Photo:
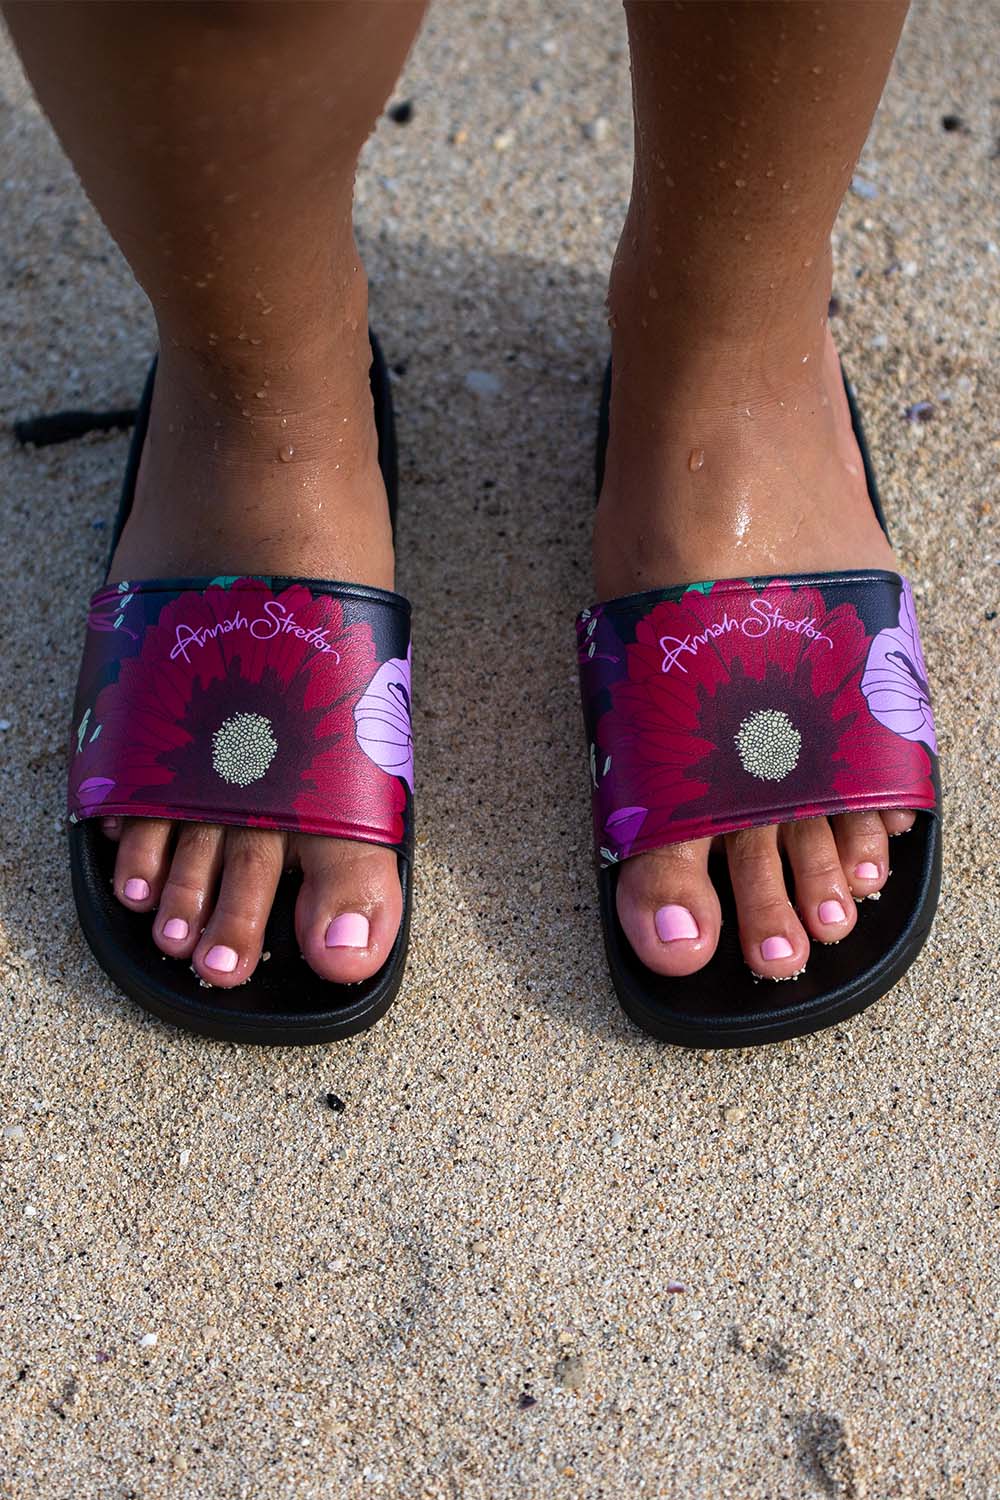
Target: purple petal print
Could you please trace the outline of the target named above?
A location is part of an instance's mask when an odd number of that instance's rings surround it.
[[[115,780],[99,776],[92,776],[82,781],[77,788],[77,797],[83,805],[89,807],[98,805],[106,799],[116,784]]]
[[[405,659],[393,658],[380,666],[354,709],[356,742],[367,757],[389,774],[399,776],[413,792],[413,752],[411,718],[411,649]]]
[[[930,702],[926,667],[920,643],[910,585],[904,581],[901,596],[898,626],[881,630],[872,643],[861,682],[861,688],[873,717],[884,726],[906,740],[923,742],[936,754],[937,745]]]
[[[605,821],[604,830],[609,842],[615,845],[619,853],[619,857],[623,859],[628,857],[635,839],[647,815],[648,809],[644,807],[630,806],[612,812]]]

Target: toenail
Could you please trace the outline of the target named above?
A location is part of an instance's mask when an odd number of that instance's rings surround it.
[[[208,952],[204,961],[207,967],[211,968],[224,973],[231,973],[236,968],[238,961],[238,953],[230,947],[223,945],[215,945]]]
[[[865,880],[874,880],[879,878],[879,869],[878,865],[870,861],[862,861],[855,868],[855,875],[858,879]]]
[[[665,943],[681,939],[697,939],[699,935],[699,928],[691,912],[683,906],[675,904],[666,904],[655,912],[654,923],[658,938]]]
[[[761,957],[766,961],[771,961],[790,958],[794,952],[792,944],[784,936],[772,936],[763,940],[760,946]]]
[[[125,882],[123,890],[126,898],[135,901],[145,900],[149,896],[150,890],[148,882],[142,878],[132,877]]]
[[[168,920],[163,927],[163,936],[169,940],[182,941],[189,935],[189,925],[185,920],[175,917]]]
[[[831,925],[841,923],[846,920],[846,912],[843,906],[838,900],[828,899],[819,904],[818,913],[821,922]]]
[[[326,930],[325,943],[326,948],[338,948],[342,947],[360,949],[368,948],[370,925],[368,918],[358,913],[347,912],[339,915],[330,922]]]

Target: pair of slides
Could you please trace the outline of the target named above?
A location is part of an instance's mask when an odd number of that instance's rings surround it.
[[[927,936],[938,898],[941,852],[937,755],[924,663],[908,584],[893,572],[859,571],[690,583],[622,598],[582,611],[577,622],[581,688],[589,751],[602,925],[611,977],[626,1014],[655,1037],[690,1047],[747,1046],[810,1032],[852,1016],[885,994],[913,961]],[[412,900],[413,762],[410,703],[410,606],[396,593],[332,581],[222,576],[104,584],[91,601],[70,742],[69,811],[72,879],[81,926],[98,961],[122,990],[162,1019],[210,1037],[286,1045],[332,1041],[369,1027],[392,1005],[404,975]],[[376,843],[397,852],[404,914],[393,949],[377,975],[354,986],[321,981],[301,957],[293,919],[298,876],[283,875],[267,930],[268,959],[236,990],[214,989],[154,947],[148,914],[130,913],[113,895],[114,848],[99,825],[110,814],[264,827]],[[617,918],[615,885],[624,859],[668,844],[796,818],[889,807],[919,810],[915,829],[894,846],[894,871],[877,907],[862,906],[856,928],[840,945],[813,945],[806,971],[782,987],[757,982],[739,951],[731,890],[722,858],[712,870],[725,918],[718,949],[703,970],[678,980],[657,976],[635,956]],[[398,489],[392,400],[384,358],[373,338],[371,376],[381,466],[394,523]],[[127,464],[115,542],[131,508],[155,379],[155,363],[144,392]],[[608,438],[609,371],[599,421],[598,482]],[[854,401],[852,415],[878,517],[885,526]]]

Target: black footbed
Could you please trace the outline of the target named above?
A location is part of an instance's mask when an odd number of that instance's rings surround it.
[[[165,957],[152,941],[150,913],[134,913],[118,903],[112,888],[116,846],[102,834],[98,820],[88,820],[69,827],[72,884],[81,927],[99,963],[120,989],[156,1016],[200,1034],[225,1040],[281,1045],[329,1042],[366,1029],[385,1013],[397,995],[405,970],[411,909],[411,878],[408,859],[397,856],[404,905],[400,930],[388,958],[376,975],[355,985],[337,985],[320,978],[303,959],[294,929],[294,906],[302,877],[295,871],[282,877],[262,945],[267,955],[248,982],[229,990],[205,986],[187,962]],[[396,439],[389,377],[381,351],[373,336],[371,382],[379,442],[378,456],[395,528],[398,488]],[[156,361],[148,375],[128,456],[112,551],[131,509],[140,456],[148,424]]]
[[[812,940],[807,967],[798,978],[786,981],[758,980],[747,965],[740,947],[735,904],[724,853],[713,851],[708,869],[722,906],[722,927],[718,947],[706,966],[692,975],[670,978],[657,975],[639,960],[625,935],[617,914],[616,891],[621,865],[599,870],[599,899],[605,946],[613,984],[624,1011],[643,1029],[663,1041],[700,1048],[741,1047],[780,1040],[821,1029],[856,1014],[886,994],[912,964],[926,940],[938,902],[941,874],[941,828],[938,816],[920,812],[911,831],[889,840],[891,873],[878,899],[860,902],[857,927],[837,945],[823,945]],[[845,389],[875,511],[884,530],[888,533],[856,401],[845,377]],[[609,428],[611,365],[606,370],[599,418],[596,469],[598,494],[602,483]]]

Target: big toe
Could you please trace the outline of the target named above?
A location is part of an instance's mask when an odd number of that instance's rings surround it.
[[[655,973],[670,977],[690,974],[707,964],[717,945],[721,920],[719,901],[708,876],[708,856],[711,840],[703,839],[632,857],[621,866],[617,888],[617,911],[625,934],[640,960]]]
[[[296,931],[304,958],[319,976],[340,984],[358,983],[376,974],[389,956],[399,930],[402,914],[402,895],[395,852],[370,844],[303,836],[298,841],[298,853],[304,877],[296,905]]]

